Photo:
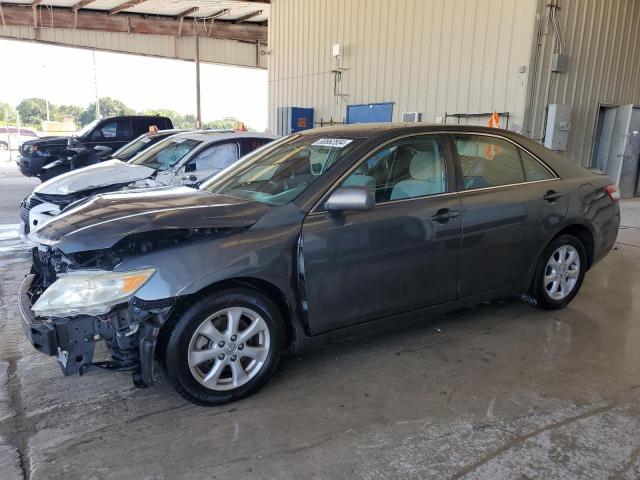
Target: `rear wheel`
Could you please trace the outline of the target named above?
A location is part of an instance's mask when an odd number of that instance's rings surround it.
[[[284,329],[282,317],[277,307],[265,296],[259,292],[248,289],[235,289],[222,292],[214,297],[200,300],[184,311],[171,333],[167,342],[165,362],[168,377],[178,392],[192,402],[205,405],[217,405],[240,399],[256,391],[267,382],[277,367],[284,347]]]
[[[577,294],[581,286],[587,265],[585,247],[579,239],[571,235],[566,234],[556,238],[547,246],[538,263],[531,293],[539,306],[548,309],[559,309],[567,306]]]

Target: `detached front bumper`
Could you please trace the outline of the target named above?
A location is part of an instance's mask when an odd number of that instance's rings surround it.
[[[96,318],[87,316],[82,316],[71,318],[56,318],[44,321],[36,317],[32,312],[31,289],[36,275],[30,274],[25,277],[19,292],[19,308],[22,319],[22,323],[25,334],[35,349],[49,356],[55,356],[65,376],[82,372],[93,360],[95,342],[100,339],[100,335],[96,328]]]
[[[32,308],[40,280],[38,274],[30,274],[25,277],[19,292],[19,308],[25,334],[35,349],[47,355],[56,357],[64,375],[82,374],[86,369],[93,365],[112,370],[132,372],[134,384],[138,387],[147,387],[153,385],[153,361],[159,329],[171,308],[157,305],[124,307],[101,318],[85,315],[42,319],[34,315]],[[104,341],[113,360],[94,363],[93,360],[96,341]]]

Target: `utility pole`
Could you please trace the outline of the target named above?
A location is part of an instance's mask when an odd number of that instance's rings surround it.
[[[95,116],[96,120],[101,118],[100,111],[99,96],[98,92],[97,73],[95,50],[92,50],[93,58],[94,79],[95,97]]]
[[[195,42],[195,54],[196,76],[196,104],[197,109],[196,120],[196,128],[201,130],[202,126],[201,103],[200,78],[200,62],[199,41],[199,37],[196,31]]]
[[[7,134],[8,149],[9,155],[9,161],[13,161],[12,155],[11,136],[9,128],[9,124],[8,109],[5,105],[4,114],[5,123]]]

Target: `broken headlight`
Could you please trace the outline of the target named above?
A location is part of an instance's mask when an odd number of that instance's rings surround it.
[[[96,270],[92,271],[74,272],[59,275],[58,279],[42,294],[32,308],[36,316],[51,316],[100,315],[108,313],[114,306],[127,301],[143,286],[154,273],[155,269],[138,270],[122,272],[100,271]]]

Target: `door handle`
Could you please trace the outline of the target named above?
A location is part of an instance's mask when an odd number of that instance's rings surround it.
[[[445,209],[441,209],[434,215],[429,219],[441,223],[447,223],[450,219],[458,217],[462,212],[455,210],[450,210],[446,208]]]
[[[549,190],[542,198],[550,203],[562,197],[563,194],[559,192],[556,192],[552,190]]]

